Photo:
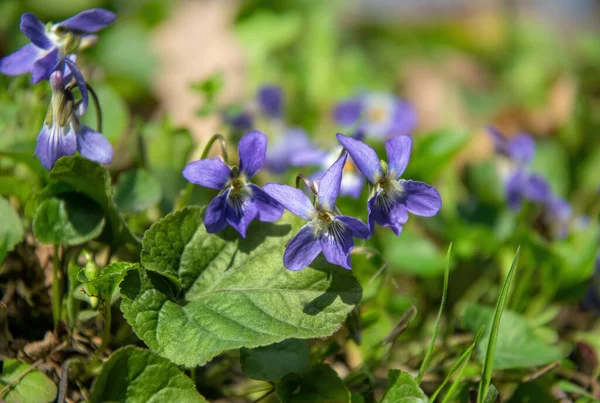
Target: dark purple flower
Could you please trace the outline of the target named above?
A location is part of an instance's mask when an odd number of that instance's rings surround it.
[[[267,149],[267,138],[264,133],[257,131],[251,131],[241,138],[238,145],[239,159],[239,167],[235,166],[231,167],[218,158],[203,159],[187,164],[182,173],[186,180],[197,185],[220,190],[219,194],[208,206],[205,213],[204,222],[207,232],[214,233],[222,231],[227,225],[231,225],[245,238],[249,223],[256,218],[261,221],[270,222],[278,220],[284,212],[283,207],[272,198],[259,187],[249,182],[252,177],[256,175],[265,162],[265,156]]]
[[[290,241],[286,247],[284,255],[284,264],[287,269],[295,271],[301,270],[310,265],[313,260],[322,252],[328,262],[341,266],[347,269],[351,269],[350,253],[354,247],[354,237],[366,239],[370,234],[368,227],[358,219],[341,215],[335,206],[335,202],[339,193],[343,167],[346,162],[347,154],[343,154],[329,169],[318,184],[317,199],[314,207],[308,197],[302,190],[281,184],[271,183],[265,185],[264,190],[287,209],[294,214],[308,221]]]
[[[283,105],[284,101],[282,89],[278,86],[272,85],[267,85],[260,88],[258,92],[257,97],[258,102],[261,112],[268,117],[273,119],[282,117],[283,113]]]
[[[442,204],[440,195],[435,188],[424,183],[410,180],[399,179],[407,166],[409,162],[412,146],[412,138],[408,136],[399,136],[386,141],[385,146],[388,158],[388,164],[382,164],[374,150],[362,142],[338,133],[337,138],[342,145],[354,160],[357,167],[373,186],[373,196],[368,200],[369,220],[369,229],[373,232],[375,224],[390,227],[395,234],[399,236],[403,226],[407,221],[409,212],[416,215],[429,217],[437,214]]]
[[[505,186],[508,204],[511,209],[516,210],[520,209],[523,200],[527,200],[539,203],[545,202],[549,197],[551,193],[551,189],[549,184],[544,178],[537,174],[528,172],[524,167],[518,167],[513,172],[506,177],[506,182]]]
[[[48,78],[55,71],[61,71],[65,75],[70,71],[75,78],[82,92],[84,105],[84,110],[87,103],[87,93],[83,94],[86,90],[84,81],[71,56],[92,45],[97,41],[97,37],[94,33],[114,22],[115,16],[112,12],[102,9],[91,9],[82,12],[66,20],[53,24],[43,24],[31,13],[24,13],[21,18],[20,30],[30,39],[31,43],[0,60],[0,73],[8,75],[17,75],[31,72],[33,84]]]
[[[253,116],[249,112],[243,111],[237,112],[224,112],[222,116],[225,123],[235,129],[241,132],[244,132],[252,130],[254,122],[253,121]]]
[[[50,78],[50,83],[52,91],[52,99],[45,122],[38,136],[35,153],[44,167],[50,171],[58,159],[63,156],[74,155],[77,150],[85,158],[105,165],[112,161],[113,153],[112,146],[103,135],[80,123],[81,108],[75,107],[72,94],[69,89],[65,88],[65,83],[61,71],[55,71]]]
[[[596,255],[595,270],[591,278],[586,295],[583,301],[584,305],[589,309],[593,311],[598,315],[600,315],[600,254]]]
[[[397,98],[391,94],[374,92],[365,94],[357,98],[339,103],[333,110],[333,118],[336,123],[344,127],[348,127],[357,125],[356,130],[364,136],[382,139],[391,138],[400,135],[408,135],[416,126],[416,112],[412,106],[406,102]]]

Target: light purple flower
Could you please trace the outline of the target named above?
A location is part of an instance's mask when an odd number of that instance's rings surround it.
[[[44,168],[50,170],[60,157],[74,155],[76,151],[89,160],[108,165],[112,160],[113,152],[112,146],[104,136],[79,122],[81,109],[75,107],[72,94],[69,89],[65,89],[65,83],[61,71],[55,71],[50,78],[50,83],[52,91],[52,97],[46,120],[38,136],[35,153]]]
[[[529,164],[534,159],[536,147],[534,139],[528,133],[520,133],[510,139],[505,138],[501,132],[496,128],[489,125],[488,130],[493,139],[496,152],[520,164]]]
[[[573,217],[573,210],[571,205],[564,199],[555,195],[551,195],[546,202],[546,211],[544,212],[544,216],[554,234],[557,239],[561,240],[567,237],[571,221]]]
[[[421,182],[399,179],[409,162],[412,146],[412,138],[408,136],[399,136],[386,141],[385,146],[388,158],[388,164],[381,163],[374,150],[363,142],[338,133],[337,138],[342,145],[354,160],[357,167],[373,186],[373,196],[368,200],[369,220],[369,227],[372,233],[376,224],[388,227],[397,235],[401,233],[403,225],[407,222],[409,212],[416,215],[428,217],[436,215],[440,209],[442,204],[441,197],[435,188]]]
[[[359,198],[364,184],[364,179],[351,157],[349,157],[344,165],[342,173],[342,179],[340,189],[340,195],[351,197],[355,199]],[[322,169],[314,173],[311,177],[314,180],[320,180],[326,172],[326,169],[333,164],[340,155],[342,151],[343,147],[335,147],[334,149],[320,158],[319,163],[321,165]]]
[[[222,231],[227,225],[232,225],[244,238],[250,221],[256,219],[266,222],[273,222],[280,218],[285,209],[259,187],[249,182],[252,177],[256,175],[265,162],[265,156],[267,149],[267,138],[264,133],[257,131],[251,131],[241,138],[238,145],[239,159],[239,167],[235,166],[231,167],[218,158],[203,159],[187,164],[182,173],[186,180],[197,185],[220,190],[219,194],[208,206],[205,213],[204,222],[207,232],[214,233]]]
[[[278,174],[282,174],[291,166],[302,166],[305,164],[296,164],[297,157],[306,155],[313,159],[316,151],[312,144],[310,139],[304,130],[297,128],[290,128],[285,131],[282,136],[277,139],[272,146],[268,148],[266,156],[266,166],[269,171]]]
[[[362,95],[356,98],[341,102],[333,109],[333,118],[336,123],[344,127],[349,127],[357,125],[356,130],[364,136],[380,139],[385,139],[408,134],[416,128],[416,112],[410,104],[388,93],[371,92]]]
[[[43,24],[31,13],[24,13],[21,18],[20,29],[32,42],[0,60],[0,72],[7,75],[32,74],[32,84],[48,79],[54,71],[61,71],[65,77],[69,72],[73,74],[82,93],[83,103],[83,109],[87,108],[87,89],[83,78],[71,56],[92,45],[97,41],[97,37],[94,33],[114,22],[115,16],[112,12],[102,9],[91,9],[82,12],[68,19],[54,24]]]
[[[351,269],[350,253],[354,247],[354,237],[366,239],[370,234],[368,227],[358,219],[341,215],[335,206],[335,202],[339,193],[343,167],[346,162],[347,154],[343,154],[329,169],[318,184],[317,199],[314,207],[308,197],[302,190],[281,184],[269,183],[263,187],[265,191],[292,213],[308,221],[289,242],[284,253],[284,264],[287,269],[295,271],[301,270],[309,266],[318,255],[322,252],[328,262],[341,266],[347,269]]]

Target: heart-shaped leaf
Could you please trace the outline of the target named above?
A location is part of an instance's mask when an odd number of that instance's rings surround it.
[[[197,391],[192,380],[183,373],[178,367],[167,360],[154,354],[148,350],[127,346],[114,352],[103,365],[100,372],[93,382],[90,394],[90,402],[173,402],[198,403],[206,401]]]
[[[121,285],[122,302],[121,307],[127,320],[141,339],[153,350],[179,365],[193,366],[202,365],[223,351],[244,347],[252,348],[279,342],[288,338],[312,338],[329,336],[336,331],[361,297],[362,289],[350,271],[330,265],[319,259],[310,267],[298,272],[287,271],[283,265],[283,255],[286,245],[301,223],[288,214],[277,224],[254,222],[249,229],[247,238],[243,239],[233,230],[229,229],[220,234],[208,234],[202,224],[203,208],[190,207],[169,215],[152,226],[144,236],[141,262],[144,269],[130,271]]]
[[[295,373],[303,371],[309,367],[310,363],[310,352],[307,343],[301,340],[295,339],[290,339],[277,343],[252,349],[243,348],[240,352],[240,361],[243,372],[249,377],[254,379],[270,381],[280,379],[290,373]]]
[[[427,403],[429,400],[411,375],[405,372],[399,370],[391,369],[388,374],[388,386],[384,395],[380,403]]]
[[[282,403],[297,403],[306,402],[323,403],[334,402],[338,403],[350,402],[351,396],[344,383],[339,377],[337,373],[327,364],[315,364],[307,373],[300,375],[294,374],[290,374],[283,378],[277,385],[277,395]]]
[[[56,399],[57,391],[56,385],[43,373],[36,369],[32,369],[31,366],[16,359],[8,359],[3,361],[1,376],[2,381],[0,383],[3,387],[3,392],[0,396],[0,401],[8,403],[37,402],[51,402]],[[4,389],[4,385],[13,385],[10,388]]]
[[[33,222],[33,231],[36,237],[40,242],[49,244],[80,245],[95,238],[100,235],[104,227],[105,221],[103,212],[100,206],[87,198],[86,198],[73,193],[63,198],[49,198],[43,201],[38,207]]]

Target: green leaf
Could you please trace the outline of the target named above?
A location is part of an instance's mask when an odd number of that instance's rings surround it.
[[[250,237],[243,239],[231,228],[219,234],[208,234],[202,224],[203,208],[189,207],[165,217],[153,225],[144,236],[141,262],[144,269],[129,272],[121,285],[122,302],[121,307],[125,317],[140,338],[153,350],[179,365],[193,366],[202,365],[223,351],[245,347],[251,348],[275,343],[290,338],[312,338],[329,336],[336,331],[361,297],[361,288],[351,272],[325,263],[323,259],[317,259],[312,266],[298,272],[291,272],[283,267],[283,254],[287,243],[303,223],[287,213],[277,224],[253,222],[249,230]]]
[[[93,382],[90,394],[90,401],[95,402],[163,402],[167,403],[178,402],[207,402],[197,391],[193,381],[182,372],[177,366],[165,359],[154,354],[148,350],[128,346],[115,351],[103,365],[100,372]]]
[[[400,370],[390,369],[388,373],[388,385],[385,393],[380,403],[426,403],[429,401],[427,397],[419,387],[414,378],[409,374]]]
[[[3,365],[0,380],[0,390],[7,385],[14,385],[0,395],[0,399],[7,403],[50,402],[55,401],[57,394],[57,387],[46,375],[36,369],[32,369],[30,365],[15,359],[8,359],[3,361]]]
[[[421,366],[417,378],[417,384],[420,384],[423,377],[431,359],[435,345],[436,340],[443,312],[444,305],[446,301],[447,297],[448,282],[449,278],[450,262],[450,258],[451,254],[452,244],[450,244],[447,253],[444,275],[443,289],[441,302],[432,337]]]
[[[6,199],[0,197],[0,217],[3,217],[0,221],[0,263],[2,263],[8,252],[12,251],[17,244],[20,243],[24,236],[24,232],[23,225],[20,218]]]
[[[508,310],[503,313],[499,326],[493,369],[525,368],[542,365],[561,359],[565,355],[556,347],[549,345],[537,335],[524,318],[517,314]],[[489,330],[494,316],[494,310],[490,307],[473,304],[466,308],[464,317],[465,325],[474,332],[483,325]],[[479,356],[484,356],[487,349],[490,332],[486,331],[483,340],[478,347]]]
[[[160,183],[147,171],[143,169],[132,169],[121,173],[115,186],[115,193],[114,197],[116,205],[121,211],[128,212],[137,212],[142,211],[151,207],[158,203],[161,198],[161,192]]]
[[[454,395],[462,379],[464,371],[467,366],[471,356],[479,341],[484,333],[485,327],[479,329],[472,345],[460,356],[458,361],[454,364],[441,384],[431,397],[431,401],[434,401],[437,396],[456,371],[459,370],[455,380],[450,387],[443,400],[442,403],[451,402]]]
[[[380,237],[383,245],[382,252],[393,270],[403,274],[407,273],[429,278],[434,277],[438,277],[442,275],[444,266],[444,257],[434,242],[409,228],[405,228],[402,233],[402,237]]]
[[[100,165],[79,156],[61,157],[50,172],[49,177],[54,181],[39,193],[31,204],[39,203],[47,198],[70,192],[79,192],[96,202],[102,209],[113,235],[110,240],[114,244],[125,242],[138,243],[139,241],[131,232],[117,211],[112,195],[110,175],[106,169]]]
[[[496,403],[499,394],[494,385],[490,384],[489,388],[484,400],[482,401],[485,403]]]
[[[162,199],[160,205],[161,209],[164,213],[171,211],[174,203],[181,190],[187,183],[181,172],[188,161],[193,147],[193,143],[191,135],[189,131],[185,129],[173,129],[167,119],[161,126],[148,126],[146,136],[148,144],[148,151],[147,156],[149,169],[154,177],[160,184],[162,191]]]
[[[98,237],[101,233],[105,225],[105,221],[102,209],[97,203],[93,202],[86,198],[76,194],[70,194],[62,199],[54,198],[49,198],[45,200],[39,205],[33,220],[33,231],[37,239],[41,242],[47,244],[79,245]]]
[[[301,340],[293,339],[289,339],[278,343],[253,349],[242,348],[240,352],[240,359],[242,370],[248,377],[259,380],[271,381],[280,379],[290,373],[295,373],[303,371],[309,367],[310,363],[310,352],[307,343]]]
[[[26,201],[29,196],[31,192],[31,188],[34,187],[35,188],[37,184],[33,181],[27,181],[24,179],[14,176],[0,176],[0,195],[6,197],[14,196],[22,203]]]
[[[135,263],[119,262],[115,262],[105,267],[96,278],[90,279],[86,274],[86,268],[79,271],[77,276],[78,280],[89,287],[91,293],[104,300],[110,301],[116,288],[123,280],[129,270],[135,269],[139,268],[139,264]]]
[[[214,112],[217,108],[216,101],[217,96],[224,86],[224,78],[222,72],[218,72],[201,81],[193,83],[190,88],[204,96],[204,104],[198,113],[202,116],[204,116]]]
[[[319,402],[326,403],[337,402],[335,403],[350,402],[350,394],[344,383],[330,366],[326,364],[316,364],[310,368],[308,372],[302,375],[290,374],[283,378],[277,385],[277,394],[282,403]]]
[[[481,403],[484,399],[490,386],[495,356],[496,348],[500,326],[501,317],[507,303],[508,295],[517,266],[520,253],[519,247],[508,272],[499,296],[494,314],[491,328],[487,326],[485,327],[490,329],[490,335],[488,339],[487,347],[483,363],[481,380],[480,382],[477,402]],[[477,328],[481,327],[480,324]]]

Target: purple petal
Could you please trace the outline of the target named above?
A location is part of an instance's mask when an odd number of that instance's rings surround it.
[[[341,266],[347,269],[351,269],[351,263],[349,254],[354,247],[354,242],[350,228],[344,224],[340,224],[339,222],[333,221],[329,226],[328,231],[321,237],[320,242],[323,253],[328,262]]]
[[[510,158],[517,162],[521,163],[526,164],[532,161],[535,155],[536,146],[534,139],[530,135],[525,133],[522,133],[507,141],[507,153]]]
[[[517,210],[520,208],[524,195],[524,189],[526,186],[527,178],[525,172],[522,170],[517,170],[514,174],[510,176],[506,182],[505,188],[508,206],[513,210]]]
[[[367,225],[360,220],[356,218],[348,216],[338,216],[333,219],[343,223],[348,226],[353,236],[358,238],[367,239],[370,237],[371,233]]]
[[[294,152],[289,156],[290,165],[292,166],[301,167],[313,165],[321,165],[324,160],[328,156],[329,152],[324,150],[320,150],[316,148],[311,146],[310,148],[301,149]]]
[[[34,14],[30,13],[24,13],[21,18],[20,28],[23,33],[28,37],[33,44],[39,48],[46,50],[50,49],[54,46],[51,40],[47,36],[44,24],[37,19]]]
[[[226,203],[229,190],[228,190],[214,198],[208,206],[205,213],[204,222],[205,227],[208,233],[217,233],[223,230],[227,225],[227,221],[225,216],[226,210]]]
[[[349,100],[338,103],[334,108],[333,113],[333,120],[338,124],[342,126],[350,126],[356,123],[360,117],[363,110],[363,103],[359,100]]]
[[[257,97],[258,98],[258,102],[262,112],[266,115],[271,118],[277,118],[282,116],[283,112],[283,93],[280,87],[276,86],[264,86],[259,89]]]
[[[392,119],[391,126],[387,134],[389,138],[410,134],[416,127],[417,123],[417,116],[416,111],[412,105],[407,102],[397,99],[395,103]]]
[[[35,153],[39,159],[43,167],[49,170],[53,167],[55,163],[60,157],[67,156],[71,156],[75,154],[77,147],[77,141],[75,133],[71,130],[65,130],[68,128],[50,127],[44,125],[37,138],[36,148]]]
[[[57,26],[64,27],[72,31],[91,33],[95,32],[113,23],[116,18],[115,14],[105,9],[96,8],[84,11],[70,18],[56,24]]]
[[[387,177],[397,179],[403,174],[409,162],[412,148],[412,137],[404,135],[387,140],[385,146],[388,158],[388,172]]]
[[[244,173],[247,179],[252,178],[260,169],[264,165],[267,146],[267,136],[260,131],[254,130],[244,135],[239,142],[238,146],[238,150],[240,162],[240,171]]]
[[[342,179],[340,190],[340,194],[344,196],[348,196],[356,199],[359,198],[364,184],[364,180],[361,174],[356,171],[343,170]],[[349,162],[347,162],[346,165],[347,166]]]
[[[406,224],[408,217],[408,211],[405,206],[383,191],[378,191],[368,202],[368,212],[369,228],[372,234],[375,228],[375,224],[386,227],[390,227],[395,234],[400,235],[404,224]]]
[[[380,162],[374,150],[364,143],[360,141],[344,135],[338,132],[337,139],[350,155],[358,168],[369,181],[374,184],[381,180],[383,176]]]
[[[305,150],[310,151],[305,154],[314,155],[312,152],[314,149],[311,144],[309,137],[303,129],[293,128],[283,132],[285,133],[267,148],[266,157],[266,166],[271,172],[279,174],[284,173],[289,166],[294,165],[292,160],[297,154],[305,152]]]
[[[225,216],[227,223],[237,230],[243,238],[245,238],[248,226],[252,220],[258,216],[258,208],[249,196],[239,193],[234,193],[233,191],[229,191],[226,205]]]
[[[8,75],[17,75],[30,72],[32,71],[34,63],[42,52],[39,48],[32,44],[27,44],[15,52],[0,59],[0,73]]]
[[[252,115],[247,112],[242,111],[238,113],[225,113],[222,115],[225,123],[240,131],[247,131],[252,129],[253,125],[253,119]]]
[[[208,159],[204,159],[191,162],[186,165],[182,172],[185,179],[192,183],[202,186],[214,189],[222,189],[230,179],[232,174],[231,170],[220,158],[212,158]]]
[[[276,183],[268,183],[262,188],[265,192],[292,213],[307,220],[311,220],[315,213],[315,209],[307,195],[302,190],[285,185]]]
[[[556,221],[565,221],[569,220],[572,216],[572,208],[570,204],[566,200],[559,197],[552,197],[548,204],[548,208],[552,219]]]
[[[294,271],[302,270],[311,264],[321,251],[321,245],[316,235],[316,231],[312,224],[308,223],[302,227],[298,233],[293,237],[287,245],[284,254],[284,266],[288,269]]]
[[[265,222],[274,222],[281,218],[285,208],[258,186],[253,184],[248,184],[252,191],[252,198],[258,212],[258,220]]]
[[[440,209],[442,204],[441,197],[435,188],[422,182],[407,180],[402,180],[398,182],[402,188],[402,193],[400,199],[401,203],[404,204],[409,212],[416,215],[428,217],[436,215]]]
[[[546,179],[539,175],[535,174],[529,174],[529,175],[523,184],[523,195],[528,199],[537,202],[545,202],[551,195],[551,189],[549,184]]]
[[[87,110],[88,102],[88,90],[87,85],[83,76],[76,65],[69,57],[64,60],[70,71],[70,72],[75,78],[77,85],[80,90],[82,99],[81,110],[81,115]]]
[[[113,149],[109,141],[100,133],[93,130],[89,127],[83,124],[79,133],[77,133],[77,150],[84,158],[103,164],[109,164],[112,162],[113,154]]]
[[[487,128],[489,133],[492,137],[493,142],[494,146],[496,152],[502,154],[507,154],[508,141],[500,131],[494,126],[489,125]]]
[[[345,152],[325,173],[319,182],[318,191],[318,202],[321,210],[328,211],[333,211],[340,189],[342,177],[342,172],[348,156]]]
[[[32,71],[32,78],[31,83],[36,83],[48,79],[53,72],[59,69],[59,65],[61,61],[60,57],[60,53],[58,48],[52,48],[46,55],[42,57],[37,59],[33,66]]]

